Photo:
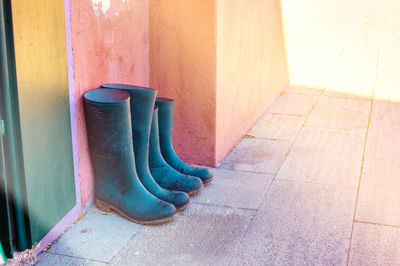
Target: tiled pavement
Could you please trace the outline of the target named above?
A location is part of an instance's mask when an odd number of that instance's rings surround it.
[[[142,226],[131,223],[113,214],[105,214],[92,207],[82,220],[72,226],[47,252],[40,254],[40,265],[266,265],[400,265],[400,133],[400,103],[337,94],[323,90],[296,87],[283,92],[262,118],[241,142],[226,158],[219,168],[212,170],[216,177],[205,189],[192,199],[191,205],[177,216],[173,222],[160,226]]]

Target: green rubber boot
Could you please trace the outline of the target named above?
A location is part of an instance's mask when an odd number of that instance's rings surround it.
[[[157,197],[174,205],[178,211],[183,209],[189,204],[190,200],[189,196],[185,193],[181,191],[168,190],[160,186],[153,177],[149,168],[149,145],[150,131],[156,94],[156,90],[131,85],[119,84],[105,84],[101,86],[105,88],[121,89],[129,93],[130,97],[130,105],[133,145],[135,157],[136,169],[139,179],[148,191]]]
[[[85,92],[84,96],[84,104],[89,146],[96,179],[95,186],[96,205],[103,211],[107,211],[114,210],[131,221],[142,224],[159,224],[171,221],[176,213],[174,205],[159,199],[146,190],[137,176],[132,141],[132,137],[130,111],[130,98],[128,93],[120,90],[102,89],[96,89]]]
[[[158,97],[156,100],[156,105],[158,106],[159,110],[158,114],[159,118],[159,128],[160,146],[162,155],[166,162],[175,169],[180,172],[187,175],[196,176],[200,178],[204,184],[209,182],[213,179],[213,175],[208,169],[204,168],[196,167],[192,167],[188,165],[178,157],[174,150],[172,142],[173,113],[174,100],[171,99]]]
[[[8,260],[7,259],[4,253],[1,242],[0,243],[0,264],[4,263]]]
[[[150,139],[150,151],[149,158],[150,170],[152,174],[155,179],[161,186],[165,188],[179,190],[187,192],[190,195],[192,195],[203,189],[203,185],[201,180],[197,177],[185,175],[177,171],[169,165],[167,163],[162,156],[160,149],[159,135],[158,120],[158,109],[159,108],[155,107],[152,123]]]

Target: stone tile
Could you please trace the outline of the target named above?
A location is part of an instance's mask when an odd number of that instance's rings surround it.
[[[263,138],[285,140],[294,140],[303,125],[305,121],[305,117],[301,116],[286,115],[276,114],[267,113],[256,125],[249,133],[249,134],[259,138]]]
[[[58,265],[81,266],[85,265],[92,266],[96,266],[107,265],[106,263],[84,259],[66,256],[48,253],[49,252],[45,252],[38,255],[39,259],[39,262],[35,265],[38,266],[43,266],[47,265],[51,266]]]
[[[347,86],[341,86],[340,88],[334,87],[328,87],[323,93],[324,96],[328,96],[346,98],[350,98],[362,100],[368,100],[372,99],[373,87],[374,86],[364,86],[354,90],[354,92],[350,92],[353,90],[348,88],[352,86],[353,85],[348,84]]]
[[[388,158],[388,157],[395,158],[400,158],[400,140],[399,136],[400,128],[400,103],[396,102],[374,101],[373,105],[370,125],[369,129],[366,153],[367,157],[370,155]]]
[[[400,243],[398,240],[400,237],[400,228],[378,225],[359,223],[355,223],[351,246],[351,251],[349,261],[349,265],[400,265]]]
[[[246,139],[243,139],[239,144],[225,159],[221,165],[220,168],[266,173],[274,174],[278,171],[290,148],[292,142],[288,141],[273,140],[254,138],[250,138]]]
[[[363,184],[361,184],[359,197],[358,198],[358,205],[356,215],[356,219],[359,221],[392,225],[400,226],[400,205],[399,184],[392,188],[386,187],[375,187]]]
[[[332,76],[331,80],[327,86],[323,94],[329,96],[339,96],[351,98],[362,99],[371,99],[373,94],[373,89],[376,83],[376,70],[375,66],[372,68],[360,68],[359,65],[350,67],[346,65],[344,68],[334,72]],[[359,73],[354,73],[355,68]],[[342,64],[340,64],[336,67],[341,67]],[[376,65],[376,57],[375,59],[375,63]]]
[[[285,114],[300,115],[307,116],[311,110],[318,96],[314,95],[308,95],[293,93],[284,93],[284,94],[279,96],[279,97],[271,106],[268,110],[268,112],[273,113]]]
[[[324,88],[316,88],[304,86],[295,85],[297,86],[291,86],[283,91],[287,92],[292,93],[290,92],[301,94],[315,95],[319,95],[322,93],[323,89]]]
[[[346,265],[353,219],[353,214],[355,202],[356,189],[283,181],[278,181],[273,184],[236,252],[231,265]]]
[[[395,225],[400,225],[400,140],[399,136],[400,128],[400,104],[396,103],[382,102],[378,101],[374,102],[366,148],[364,164],[357,209],[356,218],[362,221]]]
[[[264,174],[221,169],[213,169],[211,170],[215,177],[213,181],[207,184],[205,189],[191,198],[191,202],[206,204],[223,206],[227,206],[235,208],[239,208],[258,209],[264,196],[272,181],[274,176],[269,174]]]
[[[303,128],[293,146],[292,150],[284,162],[277,175],[277,179],[293,180],[297,181],[350,187],[357,188],[361,169],[363,150],[363,145],[365,137],[364,133],[355,132],[335,131],[322,129],[308,128]]]
[[[235,209],[222,207],[192,204],[182,212],[181,211],[175,220],[167,224],[160,226],[152,226],[142,227],[140,231],[135,235],[111,262],[112,265],[226,265],[233,254],[235,248],[246,230],[255,211]]]
[[[368,222],[395,225],[400,226],[400,161],[400,157],[395,158],[389,157],[374,156],[369,152],[366,154],[360,188],[360,192],[358,200],[358,206],[356,216],[357,220]]]
[[[369,114],[371,102],[369,101],[359,100],[347,98],[336,97],[320,96],[315,107],[306,123],[306,126],[320,128],[343,130],[349,131],[350,130],[366,130],[368,124]]]
[[[49,251],[51,253],[78,257],[88,259],[109,262],[128,241],[139,229],[141,226],[128,221],[111,213],[112,214],[104,214],[98,211],[94,211],[92,209],[76,224],[53,245]]]

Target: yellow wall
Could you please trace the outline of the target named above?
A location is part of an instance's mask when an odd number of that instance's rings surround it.
[[[31,232],[33,242],[38,241],[75,206],[75,190],[70,118],[68,76],[67,65],[64,0],[13,0],[12,5],[17,79],[23,152],[25,175]]]

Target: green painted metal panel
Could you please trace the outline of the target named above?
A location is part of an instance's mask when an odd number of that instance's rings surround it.
[[[1,240],[3,243],[7,257],[11,257],[13,252],[12,239],[16,238],[16,247],[19,252],[29,247],[30,239],[28,219],[26,204],[24,175],[23,172],[21,139],[19,123],[18,93],[17,93],[15,69],[14,52],[13,31],[11,13],[11,0],[0,0],[0,60],[1,79],[0,94],[0,107],[1,117],[4,121],[2,125],[3,134],[1,139],[2,143],[1,151],[3,156],[2,165],[2,183],[4,184],[2,209],[4,210],[3,222],[2,226],[3,232]],[[14,231],[15,236],[11,233],[11,209],[12,207]],[[9,204],[10,195],[12,195],[12,199]]]
[[[5,64],[1,64],[0,71],[0,246],[0,251],[2,256],[11,257],[13,249],[12,248],[12,240],[11,229],[9,194],[9,185],[7,181],[4,143],[5,127],[4,129],[5,111],[3,89],[4,85],[6,84],[7,76],[3,66]],[[0,2],[0,36],[4,37],[5,32],[4,17],[3,6]],[[0,37],[0,51],[5,51],[5,46],[4,39]],[[4,53],[0,53],[0,58],[2,62],[6,60]]]
[[[14,33],[15,59],[18,90],[18,102],[19,106],[23,161],[26,190],[26,199],[29,218],[29,228],[33,246],[50,231],[75,205],[75,191],[69,105],[69,92],[68,85],[64,11],[64,0],[59,0],[11,0]]]
[[[5,170],[4,151],[3,138],[4,137],[0,136],[0,244],[3,243],[3,248],[0,246],[2,254],[11,258],[13,249],[12,248],[11,221],[10,217],[8,187],[8,183],[6,179]],[[4,121],[2,118],[0,121]]]

